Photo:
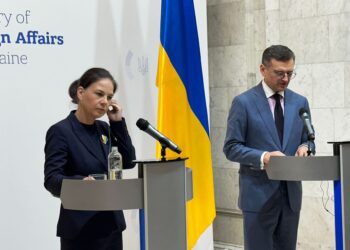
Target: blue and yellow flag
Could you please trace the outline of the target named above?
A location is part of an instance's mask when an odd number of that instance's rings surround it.
[[[215,217],[215,209],[211,151],[207,110],[202,72],[200,52],[194,5],[192,0],[162,0],[161,27],[161,32],[160,36],[161,42],[159,53],[157,78],[158,94],[158,129],[177,144],[183,150],[180,157],[190,157],[186,162],[186,166],[192,168],[193,176],[193,199],[187,203],[187,227],[188,249],[192,248],[200,236],[213,221]],[[168,151],[166,157],[178,157],[175,153]],[[160,146],[157,150],[158,158],[160,155]]]

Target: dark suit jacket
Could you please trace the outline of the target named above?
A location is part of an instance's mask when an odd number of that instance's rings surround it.
[[[73,110],[67,118],[51,126],[47,132],[45,150],[45,167],[44,171],[45,177],[44,187],[55,196],[59,197],[63,179],[82,179],[90,174],[107,172],[107,158],[109,150],[109,141],[104,145],[101,140],[93,141],[86,130],[76,117]],[[107,218],[109,215],[112,221],[111,231],[122,231],[126,228],[124,217],[122,211],[107,212],[89,211],[78,211],[65,209],[61,206],[60,214],[57,229],[57,236],[70,239],[76,238],[84,227],[89,223],[93,223],[97,227],[99,220],[95,218]],[[114,122],[110,121],[110,126],[106,123],[102,121],[96,120],[96,125],[100,139],[102,135],[109,137],[109,127],[111,144],[117,146],[123,158],[123,168],[125,169],[134,167],[132,162],[135,158],[135,151],[128,133],[125,121]]]
[[[239,206],[244,211],[257,212],[268,209],[273,205],[273,198],[279,187],[279,181],[269,180],[265,170],[260,170],[260,157],[264,151],[280,151],[289,156],[293,156],[301,144],[307,143],[307,133],[304,127],[302,119],[299,116],[299,109],[304,108],[309,111],[309,106],[306,98],[288,89],[285,90],[284,103],[284,126],[283,145],[281,145],[269,105],[261,83],[260,84],[234,98],[229,114],[227,126],[227,131],[224,146],[224,152],[228,160],[240,162],[240,183]],[[301,207],[302,189],[300,182],[287,181],[289,203],[293,211],[299,211]],[[312,146],[314,150],[314,144]]]

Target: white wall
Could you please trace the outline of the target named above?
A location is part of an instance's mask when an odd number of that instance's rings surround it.
[[[105,67],[112,72],[119,84],[119,88],[116,97],[124,107],[124,114],[139,158],[153,158],[155,154],[155,141],[138,130],[135,125],[137,119],[143,117],[156,125],[157,91],[155,84],[159,40],[160,0],[144,0],[113,1],[109,0],[46,1],[32,0],[2,0],[0,11],[0,43],[4,34],[10,34],[11,44],[1,43],[0,47],[1,105],[0,146],[0,167],[2,177],[0,183],[1,210],[0,215],[0,248],[8,250],[29,249],[42,250],[59,248],[59,240],[55,237],[60,201],[49,194],[43,187],[43,174],[45,134],[49,126],[66,117],[73,106],[70,102],[67,92],[69,84],[91,66]],[[37,31],[41,34],[59,35],[63,37],[63,45],[15,44],[15,38],[19,32],[25,32],[29,30]],[[205,1],[196,1],[198,24],[202,46],[204,78],[207,82],[206,10]],[[128,228],[125,235],[125,249],[138,249],[138,210],[126,211]],[[26,55],[27,59],[26,64],[3,64],[8,54]],[[131,177],[136,175],[136,171],[130,171],[126,175]],[[6,20],[4,14],[11,15],[10,24]]]

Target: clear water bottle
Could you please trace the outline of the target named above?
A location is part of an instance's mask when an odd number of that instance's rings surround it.
[[[118,147],[114,146],[113,146],[108,156],[108,174],[109,180],[123,179],[122,178],[122,157],[118,150]]]

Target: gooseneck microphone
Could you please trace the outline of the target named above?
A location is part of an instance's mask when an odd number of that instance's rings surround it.
[[[306,126],[308,136],[308,140],[312,140],[312,142],[315,138],[315,135],[313,127],[311,123],[311,120],[308,112],[305,108],[301,108],[299,111],[299,115],[303,121],[305,128]]]
[[[162,146],[166,147],[179,154],[183,151],[178,147],[178,146],[165,136],[162,134],[151,125],[150,124],[147,120],[141,118],[137,120],[136,124],[138,128],[144,131],[154,138],[155,139],[159,141]]]

